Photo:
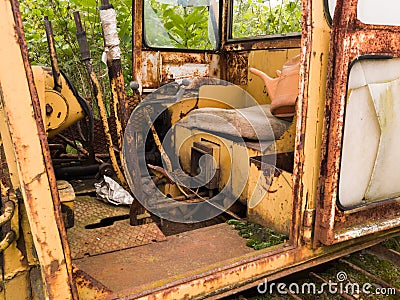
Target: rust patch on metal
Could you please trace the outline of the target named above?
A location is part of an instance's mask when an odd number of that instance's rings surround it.
[[[185,63],[194,64],[201,64],[205,62],[207,54],[201,53],[192,53],[172,52],[162,52],[164,53],[161,53],[162,62],[168,64],[168,63],[179,64],[187,64]]]
[[[54,275],[54,273],[55,275],[57,271],[58,272],[60,264],[59,263],[57,260],[53,260],[50,265],[50,274]]]
[[[301,214],[304,197],[304,185],[303,181],[305,157],[306,155],[304,150],[306,123],[307,123],[308,105],[309,101],[307,89],[310,83],[308,75],[310,68],[310,62],[312,39],[312,13],[311,1],[302,1],[302,30],[301,49],[307,49],[305,53],[301,55],[300,68],[300,83],[299,96],[296,109],[296,131],[295,144],[294,159],[293,176],[294,180],[293,187],[293,216],[290,231],[290,239],[296,246],[299,242],[301,233]]]
[[[271,37],[267,39],[259,39],[253,38],[246,40],[242,40],[238,42],[234,41],[230,41],[224,46],[224,50],[229,52],[240,51],[265,50],[263,49],[281,49],[286,48],[284,49],[296,48],[300,47],[301,41],[301,35],[297,33],[292,34],[288,34],[284,36],[286,37],[281,36]]]
[[[122,124],[122,129],[124,130],[127,124],[129,117],[128,112],[130,111],[129,107],[129,103],[126,98],[126,94],[124,84],[124,79],[122,73],[122,69],[121,60],[114,60],[107,62],[109,75],[111,84],[112,92],[116,96],[111,98],[114,101],[118,100],[118,108],[117,115]]]
[[[136,82],[140,81],[142,77],[141,69],[142,63],[142,49],[143,41],[142,43],[143,31],[143,4],[143,0],[134,1],[132,11],[133,11],[132,20],[133,20],[132,25],[132,80]]]
[[[237,85],[247,85],[248,79],[248,59],[249,53],[245,52],[235,53],[237,52],[232,52],[227,55],[228,77],[230,82]]]
[[[157,88],[163,84],[179,79],[185,78],[214,76],[220,74],[219,60],[218,55],[207,53],[193,53],[174,51],[176,52],[157,52],[152,50],[144,49],[138,52],[136,60],[136,65],[139,69],[134,72],[141,81],[143,88]]]
[[[80,298],[87,299],[113,299],[117,297],[113,292],[101,283],[83,271],[79,269],[76,265],[73,265],[73,279],[75,280],[78,290]]]

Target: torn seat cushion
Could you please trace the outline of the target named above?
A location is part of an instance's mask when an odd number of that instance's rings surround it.
[[[270,113],[270,104],[255,106],[245,108],[235,109],[207,108],[202,108],[194,110],[186,117],[180,121],[180,124],[186,127],[198,129],[219,135],[240,138],[247,140],[272,141],[280,137],[289,127],[290,123],[281,119],[277,118]]]

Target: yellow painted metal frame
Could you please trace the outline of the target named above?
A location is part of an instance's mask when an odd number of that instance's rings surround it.
[[[303,0],[303,11],[301,56],[300,83],[299,98],[297,104],[297,116],[294,169],[293,176],[293,222],[291,236],[292,240],[296,243],[302,243],[301,233],[305,231],[310,230],[304,219],[304,215],[311,215],[315,212],[318,182],[320,171],[320,152],[322,140],[322,127],[324,112],[326,88],[327,69],[329,50],[330,28],[324,14],[324,1],[320,0]],[[304,242],[311,243],[308,239]],[[308,236],[312,236],[309,232]]]
[[[60,206],[54,174],[50,161],[50,155],[46,139],[37,93],[35,88],[31,69],[28,60],[18,1],[0,0],[0,35],[2,39],[2,44],[0,48],[0,90],[2,122],[0,129],[2,142],[5,149],[6,157],[11,173],[13,189],[22,195],[23,204],[27,212],[28,226],[21,227],[22,231],[31,232],[43,282],[43,294],[52,299],[72,299],[77,297],[72,279],[72,267],[64,228],[62,224]],[[10,290],[8,296],[12,293],[25,294],[32,298],[28,280],[25,285],[26,291],[15,289]],[[15,261],[18,257],[10,257],[10,262]],[[25,265],[25,271],[29,268]]]
[[[44,117],[44,122],[47,134],[50,138],[65,129],[84,117],[84,114],[82,108],[73,92],[70,88],[64,76],[60,75],[60,80],[62,87],[60,92],[54,90],[54,79],[50,68],[39,66],[33,66],[32,69],[34,76],[35,84],[41,104],[41,112]],[[47,113],[46,109],[51,109]]]

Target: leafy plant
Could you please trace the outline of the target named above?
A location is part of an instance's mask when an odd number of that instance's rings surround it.
[[[145,1],[145,18],[148,18],[147,23],[145,19],[145,34],[147,43],[151,46],[158,47],[165,47],[189,49],[213,49],[208,37],[208,6],[199,6],[189,7],[161,4],[155,0]]]
[[[73,17],[73,11],[79,11],[80,12],[83,25],[86,31],[93,61],[94,68],[100,78],[100,82],[103,94],[109,99],[110,95],[108,80],[106,74],[106,66],[101,60],[102,55],[104,48],[101,25],[98,8],[101,5],[99,0],[20,0],[20,7],[24,24],[25,35],[27,41],[32,64],[49,65],[50,63],[44,25],[43,17],[47,15],[52,23],[58,58],[60,67],[72,80],[82,95],[88,99],[90,96],[90,85],[86,75],[86,71],[81,61],[78,43],[76,37],[76,29]],[[123,74],[126,82],[130,82],[132,59],[132,44],[131,31],[132,25],[131,0],[116,0],[111,2],[117,12],[117,18],[119,35],[121,42]]]
[[[106,67],[101,60],[103,49],[103,40],[98,8],[101,4],[99,0],[19,0],[32,64],[50,65],[43,19],[45,15],[52,21],[60,67],[70,77],[84,97],[90,97],[90,85],[86,75],[86,71],[81,61],[78,45],[75,35],[76,31],[73,16],[73,11],[79,11],[91,48],[94,69],[99,74],[103,94],[108,100],[110,96]],[[209,38],[209,6],[181,6],[168,4],[164,1],[145,0],[145,34],[147,43],[151,46],[204,50],[214,48]],[[232,33],[235,38],[294,32],[301,31],[301,13],[300,0],[235,0],[233,10],[233,26]],[[131,0],[111,0],[117,14],[119,36],[121,41],[123,74],[126,83],[130,82],[132,71],[132,23]]]
[[[233,10],[233,19],[232,38],[240,38],[267,35],[283,34],[301,31],[301,0],[235,0]]]

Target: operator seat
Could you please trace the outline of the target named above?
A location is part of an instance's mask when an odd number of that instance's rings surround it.
[[[181,125],[191,128],[195,128],[204,131],[232,139],[236,139],[241,138],[245,140],[256,141],[272,141],[281,136],[290,126],[290,122],[278,118],[272,115],[269,104],[248,107],[236,109],[210,108],[199,108],[189,114],[186,119],[181,121]]]
[[[189,128],[193,128],[234,139],[239,138],[252,141],[273,141],[279,138],[290,127],[291,123],[286,120],[293,117],[295,112],[295,105],[298,93],[299,77],[300,55],[297,55],[286,62],[283,66],[281,71],[277,71],[278,77],[272,78],[263,72],[254,68],[250,68],[250,72],[260,77],[264,82],[269,96],[271,100],[271,104],[260,105],[235,109],[211,108],[200,108],[193,111],[182,121],[182,125]]]

